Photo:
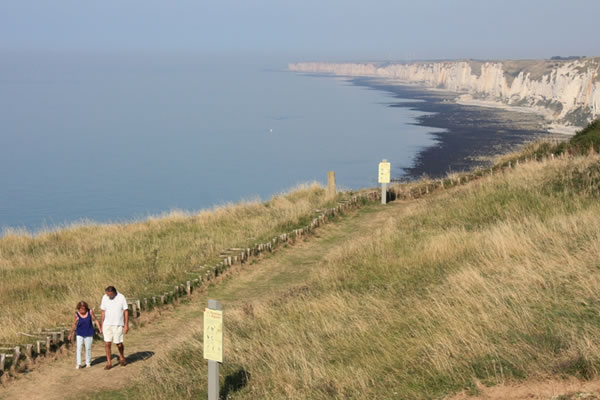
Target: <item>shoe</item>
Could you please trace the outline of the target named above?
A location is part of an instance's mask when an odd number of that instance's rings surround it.
[[[121,360],[120,361],[120,365],[122,366],[126,366],[127,364],[125,359]]]
[[[90,368],[91,366],[91,364],[86,364],[86,368]]]
[[[79,369],[82,367],[80,365],[76,365],[75,369]]]
[[[107,365],[103,368],[106,370],[110,370],[112,367],[112,365]]]

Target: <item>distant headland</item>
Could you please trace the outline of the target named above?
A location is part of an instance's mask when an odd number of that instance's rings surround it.
[[[287,66],[291,71],[311,73],[325,73],[343,76],[360,76],[382,78],[400,84],[417,84],[425,87],[442,89],[458,93],[457,102],[485,106],[500,107],[543,114],[549,123],[549,130],[564,133],[573,133],[600,116],[600,57],[554,57],[548,60],[516,60],[494,61],[465,60],[447,61],[339,63],[315,62],[292,63]]]

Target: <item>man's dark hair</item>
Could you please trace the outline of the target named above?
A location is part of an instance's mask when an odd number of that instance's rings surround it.
[[[117,293],[117,291],[115,287],[113,286],[108,286],[105,290],[105,292],[112,292]]]

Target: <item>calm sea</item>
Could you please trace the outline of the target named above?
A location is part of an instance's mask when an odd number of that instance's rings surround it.
[[[244,58],[179,55],[134,55],[2,54],[0,60],[0,228],[15,227],[35,231],[83,220],[103,222],[133,220],[175,209],[196,210],[245,199],[266,198],[305,182],[318,181],[326,183],[327,171],[335,170],[339,187],[354,188],[376,186],[378,162],[385,158],[392,163],[393,175],[400,176],[404,168],[410,167],[419,150],[432,143],[431,129],[414,125],[415,120],[422,112],[386,105],[403,101],[383,92],[353,85],[341,79],[299,75],[286,70],[287,60],[256,60]]]

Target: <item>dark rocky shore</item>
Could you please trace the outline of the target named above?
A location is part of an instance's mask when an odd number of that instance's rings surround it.
[[[380,79],[370,78],[352,78],[350,82],[358,86],[389,92],[403,101],[389,103],[389,107],[404,107],[428,113],[417,118],[416,125],[443,129],[443,131],[435,130],[432,133],[436,144],[426,148],[419,152],[415,159],[412,167],[393,171],[393,177],[397,179],[415,179],[426,175],[430,177],[439,177],[451,172],[457,172],[471,169],[475,167],[489,165],[494,156],[514,150],[526,143],[540,139],[565,140],[566,136],[549,133],[544,130],[544,120],[542,116],[532,113],[525,113],[493,108],[455,104],[456,93],[429,90],[412,86],[392,85]]]

